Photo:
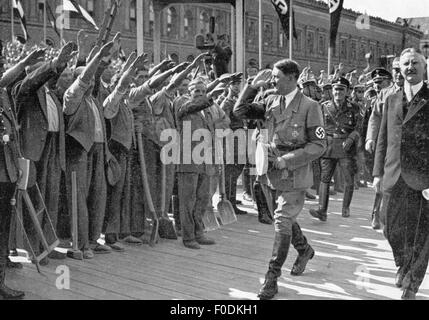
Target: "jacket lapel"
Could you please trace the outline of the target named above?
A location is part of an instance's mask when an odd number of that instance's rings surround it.
[[[46,93],[45,88],[43,85],[37,92],[38,99],[40,104],[40,106],[46,119],[48,120],[47,112],[47,108]]]
[[[429,97],[429,89],[428,89],[426,84],[424,83],[422,88],[421,89],[414,97],[410,103],[409,109],[406,116],[404,120],[404,124],[405,123],[411,119],[418,111],[428,103]]]

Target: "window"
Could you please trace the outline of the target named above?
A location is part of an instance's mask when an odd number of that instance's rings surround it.
[[[42,21],[44,18],[44,0],[38,0],[37,3],[37,15],[39,20]]]
[[[136,0],[132,0],[130,1],[129,14],[130,20],[136,20]]]
[[[352,61],[356,61],[357,59],[356,51],[357,51],[356,45],[356,41],[351,41],[350,51],[351,55],[351,59]]]
[[[297,30],[297,38],[293,38],[293,49],[298,52],[300,52],[302,49],[302,32],[301,30]]]
[[[324,56],[326,53],[326,36],[324,35],[319,35],[318,48],[318,54]]]
[[[193,62],[195,58],[194,57],[193,55],[189,55],[187,58],[188,63],[189,62]]]
[[[247,20],[246,37],[248,46],[249,45],[256,45],[257,41],[257,20],[248,17]]]
[[[184,34],[185,38],[189,38],[193,36],[193,32],[194,28],[193,25],[194,19],[192,11],[188,10],[189,11],[186,11],[184,18]]]
[[[209,33],[210,27],[210,19],[208,13],[204,11],[203,10],[200,14],[199,21],[200,19],[200,33],[205,35],[205,34]]]
[[[308,54],[313,55],[314,53],[314,33],[312,32],[308,32],[307,35],[307,43],[306,47],[307,51]]]
[[[226,33],[225,20],[224,14],[223,13],[219,13],[216,17],[215,22],[216,20],[216,30],[215,30],[217,34],[222,34]]]
[[[153,36],[154,28],[154,23],[155,17],[153,4],[152,0],[149,5],[149,33],[152,37]]]
[[[341,39],[340,44],[340,58],[343,60],[347,60],[347,40],[345,39]]]
[[[94,15],[94,0],[87,0],[87,9],[88,13],[92,16]]]
[[[272,45],[273,35],[273,29],[272,22],[266,21],[264,21],[263,28],[263,42],[264,46],[270,46]]]
[[[178,15],[176,9],[173,7],[171,7],[167,9],[167,22],[166,33],[168,37],[177,37],[178,33]]]
[[[359,59],[361,60],[365,60],[366,51],[366,47],[365,43],[361,43],[360,46],[359,55]]]

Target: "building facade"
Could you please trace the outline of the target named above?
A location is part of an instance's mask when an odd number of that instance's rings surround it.
[[[367,17],[366,21],[360,13],[344,9],[342,15],[337,37],[336,48],[332,55],[332,65],[342,62],[347,69],[357,68],[361,70],[366,67],[365,53],[373,53],[372,65],[377,65],[380,57],[399,54],[403,47],[418,47],[424,32],[415,28],[373,17]],[[216,22],[215,33],[220,34],[231,34],[234,30],[231,5],[214,1],[208,4],[196,3],[175,3],[165,7],[161,14],[161,59],[168,54],[173,58],[181,61],[193,59],[200,51],[195,48],[195,36],[200,33],[205,34],[210,30],[210,17],[214,17]],[[311,65],[313,71],[317,73],[322,69],[326,69],[329,40],[329,11],[326,2],[311,0],[294,0],[297,39],[293,39],[293,57],[303,66]],[[282,58],[289,56],[289,43],[270,0],[263,0],[262,13],[263,32],[262,36],[263,54],[263,68]],[[258,61],[259,43],[259,29],[258,0],[246,0],[244,18],[245,39],[236,39],[245,45],[245,62],[249,63],[252,59]],[[127,53],[136,48],[136,0],[122,1],[112,32],[121,31],[123,49]],[[28,29],[32,42],[39,43],[43,40],[43,0],[34,0],[30,1],[22,1],[27,21]],[[154,5],[152,0],[143,0],[144,48],[146,52],[153,53]],[[110,7],[111,0],[80,0],[79,2],[94,18],[99,26],[102,22],[105,10]],[[0,28],[3,42],[11,39],[11,13],[10,0],[0,0]],[[88,30],[91,38],[96,39],[96,31],[81,19],[70,18],[70,29],[64,31],[64,39],[74,40],[79,29],[84,28]],[[58,46],[60,40],[48,21],[47,37],[53,44]],[[61,0],[46,0],[54,14],[61,12],[60,8]],[[16,19],[14,29],[16,35],[22,33],[19,23]]]

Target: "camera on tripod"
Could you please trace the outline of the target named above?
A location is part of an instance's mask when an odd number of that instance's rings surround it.
[[[210,17],[209,26],[209,31],[210,32],[205,35],[201,34],[196,35],[195,40],[195,45],[197,49],[205,51],[214,49],[216,45],[214,37],[215,27],[215,17]]]

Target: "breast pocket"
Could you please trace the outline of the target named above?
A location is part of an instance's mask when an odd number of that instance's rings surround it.
[[[277,135],[280,140],[285,143],[292,144],[300,144],[304,142],[305,142],[305,132],[304,127],[302,124],[298,123],[288,123],[290,124],[285,124],[285,126],[281,129],[283,130],[278,130]]]

